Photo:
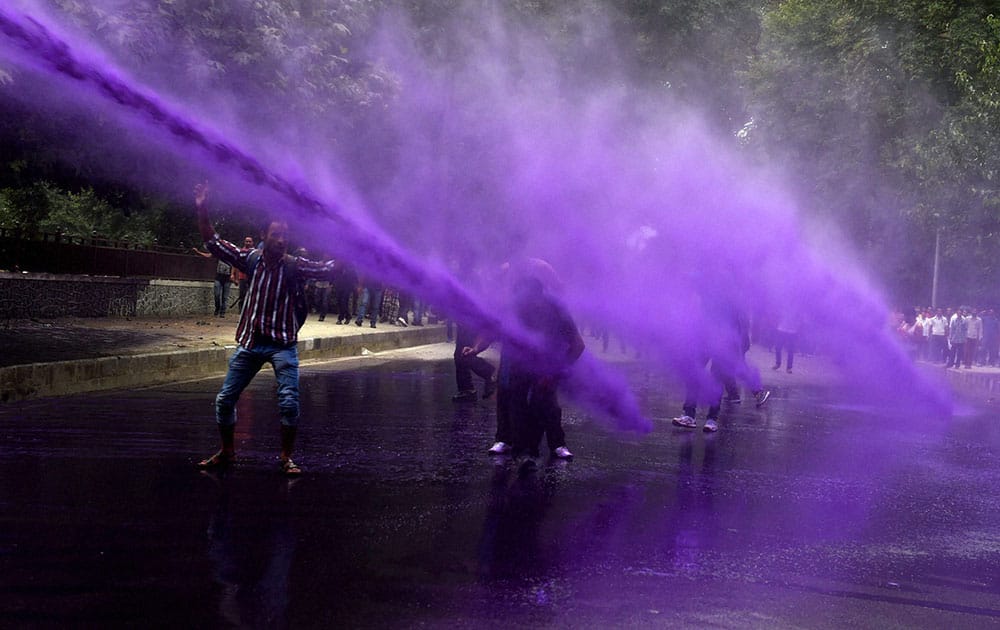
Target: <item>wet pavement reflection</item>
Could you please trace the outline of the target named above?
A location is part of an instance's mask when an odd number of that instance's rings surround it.
[[[302,382],[303,421],[297,459],[307,472],[300,480],[285,480],[277,470],[278,431],[272,378],[257,378],[239,404],[238,465],[221,473],[199,473],[193,465],[216,446],[211,403],[220,379],[146,390],[34,401],[0,407],[0,618],[7,627],[121,626],[222,627],[972,627],[1000,626],[1000,463],[1000,425],[993,405],[970,406],[951,420],[852,404],[849,392],[804,379],[775,382],[773,399],[761,410],[747,404],[725,406],[717,435],[672,427],[683,392],[640,364],[623,364],[657,428],[647,437],[615,433],[568,404],[565,423],[574,462],[546,461],[536,473],[520,477],[506,459],[486,455],[496,424],[491,402],[454,405],[452,364],[443,351],[429,358],[402,358],[373,365],[354,362],[305,367]]]

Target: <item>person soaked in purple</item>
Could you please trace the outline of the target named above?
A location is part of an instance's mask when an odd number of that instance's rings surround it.
[[[301,468],[291,459],[299,420],[299,377],[297,347],[297,333],[305,318],[301,306],[302,288],[305,280],[329,277],[334,267],[333,260],[320,262],[287,255],[288,223],[278,219],[270,219],[262,230],[263,248],[242,249],[218,236],[208,218],[208,187],[202,183],[195,188],[195,196],[199,230],[209,253],[248,275],[247,294],[236,331],[237,348],[230,360],[227,375],[215,401],[217,423],[221,440],[221,450],[197,464],[204,469],[227,466],[235,460],[234,434],[237,417],[236,404],[242,392],[264,365],[270,363],[273,367],[277,383],[281,433],[280,466],[285,475],[293,476],[301,474]]]

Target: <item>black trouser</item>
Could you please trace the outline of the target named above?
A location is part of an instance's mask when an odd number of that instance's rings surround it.
[[[946,335],[931,335],[930,360],[936,362],[947,362],[949,352]]]
[[[951,347],[948,354],[948,360],[945,367],[960,367],[962,362],[965,344],[964,343],[952,343]]]
[[[336,296],[338,320],[350,321],[353,316],[350,303],[354,291],[354,287],[336,287]]]
[[[240,313],[242,313],[249,284],[248,278],[244,278],[239,280],[238,287],[238,299],[239,309]]]
[[[320,318],[325,318],[329,308],[330,287],[316,287],[315,292],[315,300],[318,314]]]
[[[477,355],[463,356],[462,351],[464,347],[472,347],[476,341],[476,335],[468,327],[459,325],[457,331],[454,355],[454,361],[456,373],[456,383],[459,392],[474,390],[472,372],[488,382],[493,377],[494,367],[484,359]]]
[[[695,369],[686,377],[685,398],[683,409],[684,414],[692,418],[696,418],[696,410],[699,400],[711,400],[707,415],[708,419],[717,420],[719,415],[721,406],[722,385],[724,376],[723,371],[715,369],[715,360],[710,374],[718,385],[713,391],[712,386],[703,387],[701,379],[706,377],[703,373],[710,360],[707,356],[696,361],[696,365],[701,371]],[[709,391],[705,395],[705,390]]]
[[[539,456],[539,446],[544,432],[550,451],[565,445],[565,435],[561,425],[561,409],[558,404],[555,383],[543,384],[542,379],[536,375],[511,370],[506,381],[506,387],[500,386],[498,398],[498,436],[501,436],[501,407],[506,407],[506,413],[512,440],[512,455],[516,457],[522,455]],[[497,441],[506,441],[499,437]]]
[[[474,373],[485,381],[489,381],[493,375],[494,369],[490,363],[478,355],[462,356],[460,347],[456,346],[454,355],[454,359],[456,374],[456,384],[459,392],[469,391],[474,389],[472,374]]]
[[[787,369],[792,370],[794,361],[794,354],[796,349],[797,333],[793,333],[782,331],[778,331],[776,336],[775,347],[775,367],[780,368],[782,360],[782,348],[785,348],[787,355]]]

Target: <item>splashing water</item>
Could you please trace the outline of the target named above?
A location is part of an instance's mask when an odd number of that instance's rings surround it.
[[[494,106],[482,141],[469,142],[470,117],[444,116],[440,142],[432,145],[415,133],[407,136],[402,169],[421,174],[424,184],[388,185],[377,206],[407,210],[442,204],[467,205],[478,201],[517,228],[519,252],[542,252],[562,274],[565,286],[559,296],[584,322],[599,323],[677,376],[711,387],[707,374],[691,359],[705,349],[728,360],[748,387],[760,387],[760,376],[731,351],[726,335],[716,335],[720,304],[737,303],[755,314],[792,310],[806,327],[824,332],[825,349],[862,395],[949,410],[949,395],[923,378],[884,325],[888,309],[845,254],[809,248],[785,193],[763,184],[700,130],[698,121],[680,115],[664,118],[648,112],[662,107],[621,106],[635,94],[579,95],[577,108],[562,104],[529,76],[520,79],[531,86],[524,94],[489,93],[470,104]],[[486,297],[469,291],[439,266],[421,262],[375,225],[363,223],[363,208],[345,208],[258,159],[218,131],[124,78],[124,73],[60,35],[52,24],[0,7],[0,30],[20,52],[23,63],[93,92],[132,117],[142,119],[166,143],[197,150],[210,169],[213,164],[275,194],[305,221],[333,224],[336,254],[356,262],[362,270],[442,307],[457,320],[503,336],[517,346],[532,347],[534,339]],[[623,378],[586,354],[569,386],[575,398],[619,428],[645,430],[650,427]],[[496,173],[483,196],[449,202],[437,193],[452,183],[425,168],[430,156],[459,165],[463,171]],[[398,110],[438,114],[442,105],[430,94],[445,94],[441,101],[467,102],[418,67],[403,68],[399,70],[410,77],[415,95]],[[479,214],[451,228],[457,233],[487,231]],[[411,214],[399,220],[384,219],[398,235],[413,229]],[[384,123],[402,129],[416,126],[405,114]],[[398,60],[416,58],[412,50],[397,50],[386,57]],[[469,150],[440,156],[441,146],[467,146]],[[500,75],[497,85],[511,83]]]

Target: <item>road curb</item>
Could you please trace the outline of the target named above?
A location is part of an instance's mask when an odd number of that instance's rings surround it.
[[[148,386],[221,374],[225,372],[233,347],[218,347],[65,361],[29,364],[0,368],[0,402],[11,402],[28,399],[61,396],[87,392]],[[396,330],[363,332],[345,336],[305,338],[298,341],[300,360],[307,361],[357,356],[365,349],[376,352],[443,342],[446,338],[445,328],[441,325],[419,328],[414,327]]]

